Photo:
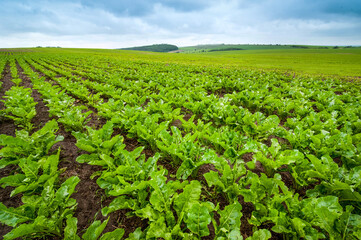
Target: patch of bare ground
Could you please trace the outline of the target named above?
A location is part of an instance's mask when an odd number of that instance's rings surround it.
[[[243,196],[239,196],[238,199],[239,202],[242,206],[241,228],[241,233],[244,239],[245,239],[253,234],[253,225],[251,225],[248,221],[250,218],[251,220],[252,213],[254,210],[254,206],[253,204],[249,202],[245,202]]]
[[[264,167],[262,166],[261,162],[257,161],[255,163],[255,168],[253,169],[249,169],[249,168],[246,164],[245,166],[247,170],[251,171],[259,176],[261,176],[261,173],[265,173]],[[251,152],[243,155],[242,158],[243,159],[245,163],[249,162],[253,160],[253,156],[254,154],[255,153]]]
[[[0,100],[4,100],[6,100],[3,98],[5,94],[14,84],[11,80],[12,78],[11,76],[10,65],[7,65],[4,70],[2,74],[3,78],[1,79],[2,83],[2,85],[0,89]],[[16,128],[13,120],[3,117],[0,116],[0,134],[10,135],[11,136],[15,136],[15,130]],[[0,109],[4,109],[4,102],[0,101]]]

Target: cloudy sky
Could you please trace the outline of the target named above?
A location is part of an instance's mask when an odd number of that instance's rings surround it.
[[[337,45],[361,45],[361,0],[153,0],[31,0],[0,0],[0,48],[13,47],[55,46],[67,47],[116,48],[136,46],[160,43],[168,43],[180,46],[214,43],[286,44]]]

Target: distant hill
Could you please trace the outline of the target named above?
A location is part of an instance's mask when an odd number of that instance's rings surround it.
[[[222,51],[226,51],[247,50],[257,50],[278,49],[305,49],[312,48],[310,49],[333,48],[331,47],[323,46],[319,46],[297,45],[291,45],[269,44],[210,44],[208,45],[201,45],[184,47],[180,47],[179,49],[184,51],[185,52],[203,52]]]
[[[178,47],[174,45],[168,44],[153,44],[155,45],[139,46],[140,47],[123,48],[120,50],[130,50],[143,51],[160,52],[167,52],[174,51],[178,50]]]

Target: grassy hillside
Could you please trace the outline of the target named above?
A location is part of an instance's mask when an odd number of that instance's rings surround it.
[[[273,49],[271,50],[278,49],[330,49],[335,47],[333,46],[322,46],[300,45],[285,45],[275,44],[271,45],[263,44],[212,44],[208,45],[202,45],[183,47],[178,48],[182,50],[187,53],[205,52],[212,51],[216,51],[237,50],[268,50]]]
[[[225,62],[229,62],[246,68],[259,69],[267,69],[274,70],[289,71],[315,75],[334,75],[347,77],[348,76],[361,76],[361,48],[341,48],[335,49],[280,49],[258,50],[231,51],[229,52],[208,52],[201,54],[216,59],[221,59]]]
[[[166,44],[156,44],[154,45],[142,46],[138,47],[124,48],[121,50],[130,50],[143,51],[160,52],[168,52],[178,50],[178,47],[174,45]]]

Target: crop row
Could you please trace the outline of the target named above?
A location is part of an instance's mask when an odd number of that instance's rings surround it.
[[[305,238],[309,239],[332,238],[356,238],[361,234],[360,195],[361,107],[356,88],[351,84],[300,78],[292,79],[272,73],[239,71],[233,72],[227,69],[204,69],[200,71],[196,66],[166,65],[160,63],[121,61],[117,59],[73,57],[49,57],[27,56],[16,60],[42,95],[49,108],[49,112],[75,136],[78,148],[87,152],[76,159],[80,163],[101,166],[103,170],[97,174],[97,183],[113,201],[100,212],[105,216],[122,209],[129,209],[129,216],[136,216],[149,222],[145,229],[138,228],[128,239],[199,239],[210,235],[210,223],[214,231],[214,239],[242,239],[241,222],[244,202],[252,204],[254,209],[246,221],[254,227],[253,239],[266,239],[276,232],[287,238]],[[68,93],[94,108],[99,116],[109,120],[103,127],[96,129],[84,125],[90,113],[85,106],[78,106]],[[146,159],[142,147],[126,152],[123,136],[113,134],[115,128],[120,128],[156,154]],[[77,223],[69,210],[69,215],[56,218],[65,227],[56,234],[68,234],[68,230]],[[174,174],[169,174],[163,162],[167,162],[176,170]],[[28,64],[49,78],[40,78]],[[211,166],[206,173],[199,174],[204,166]],[[226,198],[226,203],[216,202],[221,197]],[[287,176],[291,179],[291,184],[285,180]],[[271,224],[272,228],[265,228],[265,224]],[[96,221],[97,227],[104,226]],[[305,194],[301,189],[309,189]],[[11,226],[23,223],[18,221]]]
[[[259,154],[262,155],[257,158],[259,159],[255,158],[255,159],[259,160],[263,165],[266,171],[266,173],[276,169],[271,169],[274,168],[278,168],[285,164],[289,165],[289,163],[296,162],[296,160],[294,159],[290,159],[290,156],[285,155],[287,156],[280,157],[280,159],[276,159],[277,154],[278,156],[278,151],[272,154],[274,156],[270,156],[275,160],[277,160],[278,165],[271,162],[266,158],[263,156],[271,155],[270,153],[269,155],[270,150],[267,151],[267,149],[265,150],[261,149],[263,154]],[[308,176],[307,172],[303,170],[310,168],[309,167],[309,164],[303,164],[301,160],[297,165],[301,168],[295,171],[293,168],[293,172],[295,176],[300,175],[301,172],[307,176]],[[336,188],[337,182],[340,180],[336,180],[336,183],[331,180],[333,179],[329,178],[327,180],[331,181],[331,186],[328,186],[330,190],[328,191],[333,192],[334,187],[335,188]],[[345,194],[344,190],[348,191],[344,188],[339,190],[342,196],[339,197],[343,198],[341,197],[348,199],[345,197],[349,194]],[[277,149],[278,147],[276,141],[272,141],[272,146],[270,146],[271,150],[273,149],[271,148]],[[332,138],[330,139],[335,140],[339,141],[340,139],[340,135],[336,135],[338,136]],[[336,145],[337,148],[337,144],[334,144],[334,142],[330,142],[329,145],[333,147]],[[358,197],[357,194],[353,197],[354,201],[357,201]],[[270,130],[272,126],[267,126],[263,128],[266,129]],[[350,174],[347,174],[352,176],[354,173],[353,169]],[[316,165],[316,160],[312,159],[313,160],[313,164]],[[322,161],[318,160],[322,164],[325,160]],[[152,126],[157,126],[153,122]],[[299,156],[294,157],[295,159],[299,158]],[[288,158],[286,162],[284,158]],[[343,170],[342,168],[342,172],[345,172],[344,168]],[[359,185],[355,181],[356,186]],[[345,140],[346,144],[345,145],[347,144],[347,139]],[[327,166],[332,169],[332,166]],[[353,189],[350,189],[351,192],[353,192]],[[298,179],[296,180],[302,180],[302,178]],[[350,185],[346,188],[349,189]],[[307,158],[312,158],[312,156],[311,156]],[[335,168],[335,164],[333,168],[334,170]],[[348,146],[344,147],[347,149]],[[306,182],[305,179],[302,181]],[[297,183],[302,184],[302,182]],[[338,145],[342,145],[342,143]],[[282,162],[282,158],[284,159]],[[340,177],[343,178],[343,176]],[[343,147],[345,146],[340,146]],[[328,150],[327,148],[326,151]]]

